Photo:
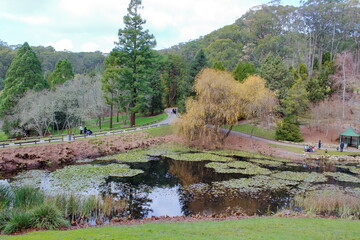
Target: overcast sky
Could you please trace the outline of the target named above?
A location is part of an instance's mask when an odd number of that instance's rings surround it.
[[[99,50],[103,52],[110,52],[117,40],[118,29],[124,27],[123,17],[127,12],[127,8],[130,0],[0,0],[0,39],[10,45],[21,44],[26,41],[33,46],[52,46],[59,51],[64,49],[75,52]],[[141,17],[147,21],[145,26],[155,37],[157,41],[157,49],[167,48],[179,43],[198,38],[226,25],[232,24],[252,7],[269,2],[269,0],[143,0],[144,8],[141,12]],[[300,1],[295,0],[283,0],[281,3],[298,6]]]

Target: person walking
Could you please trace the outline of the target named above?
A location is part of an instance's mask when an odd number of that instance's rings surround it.
[[[81,126],[79,127],[80,133],[81,134],[83,134],[83,127]]]
[[[319,151],[320,150],[322,145],[321,139],[320,141],[319,139],[318,146]]]
[[[340,152],[343,152],[344,146],[344,142],[341,142],[340,145]]]

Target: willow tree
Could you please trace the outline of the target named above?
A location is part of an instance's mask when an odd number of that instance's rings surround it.
[[[235,80],[230,73],[223,71],[219,71],[212,69],[204,69],[198,76],[195,83],[196,99],[189,98],[186,103],[187,112],[182,115],[180,125],[180,132],[188,142],[197,140],[214,143],[222,143],[229,134],[233,125],[237,124],[239,118],[250,118],[265,114],[271,111],[275,101],[275,97],[273,93],[265,87],[265,80],[257,76],[251,76],[242,83]],[[221,127],[224,125],[230,125],[228,132],[224,134],[221,133]]]

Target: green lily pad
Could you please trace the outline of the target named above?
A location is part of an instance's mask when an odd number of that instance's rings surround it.
[[[360,183],[360,178],[343,173],[339,172],[324,172],[324,175],[333,177],[334,179],[338,181],[349,182],[356,183]]]
[[[166,157],[171,158],[175,160],[190,161],[205,161],[205,160],[221,162],[232,161],[233,159],[229,157],[221,156],[213,154],[205,153],[182,153],[184,154],[164,155],[162,156]]]
[[[313,172],[310,173],[306,172],[300,172],[282,171],[284,172],[280,172],[270,175],[273,177],[285,180],[289,180],[301,182],[325,182],[328,180],[327,177],[322,174]]]
[[[211,168],[215,169],[216,172],[221,173],[236,173],[250,175],[255,175],[260,174],[264,175],[271,174],[271,172],[269,169],[263,168],[251,163],[242,161],[232,161],[230,162],[223,163],[219,162],[214,162],[206,164],[205,167]]]

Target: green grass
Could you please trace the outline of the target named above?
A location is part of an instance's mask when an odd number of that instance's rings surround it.
[[[154,116],[145,116],[141,114],[136,114],[136,125],[148,124],[149,123],[155,121],[161,121],[166,119],[167,118],[167,114],[165,112]],[[93,131],[99,130],[99,125],[95,122],[98,120],[94,119],[93,120],[86,122],[86,124],[85,125]],[[116,116],[114,116],[113,119],[113,127],[114,129],[123,127],[123,122],[121,116],[119,118],[120,122],[116,124]],[[109,129],[109,123],[110,125],[109,117],[105,117],[105,121],[103,122],[102,123],[102,129]],[[129,124],[129,120],[128,119],[127,124]]]
[[[174,127],[169,125],[165,125],[167,126],[163,126],[155,128],[144,130],[141,131],[144,132],[148,132],[151,137],[163,136],[170,135],[175,133]]]
[[[2,131],[0,131],[0,140],[4,140],[8,139],[8,136]]]
[[[243,239],[284,239],[288,240],[295,239],[360,239],[360,221],[352,221],[328,219],[292,218],[270,218],[253,218],[241,220],[222,221],[218,222],[214,221],[174,223],[151,223],[129,226],[98,227],[64,231],[39,231],[17,236],[2,236],[2,239],[14,239],[40,240],[44,239],[48,240],[63,239],[105,240],[118,239],[182,239],[186,240],[191,239],[220,239],[224,240]]]
[[[235,131],[242,132],[247,134],[251,134],[252,129],[253,130],[252,135],[264,138],[275,140],[275,130],[262,128],[255,126],[250,125],[252,124],[242,124],[240,125],[235,125],[232,130]],[[229,128],[229,126],[224,127],[227,128]]]
[[[314,155],[336,155],[340,156],[351,155],[360,155],[360,152],[355,152],[343,151],[343,152],[331,150],[327,150],[327,153],[325,153],[325,149],[321,149],[321,150],[316,149],[315,152],[307,152],[307,154]],[[275,144],[269,144],[270,146],[287,150],[288,151],[296,153],[304,153],[304,148],[302,147],[297,147],[287,146]]]

